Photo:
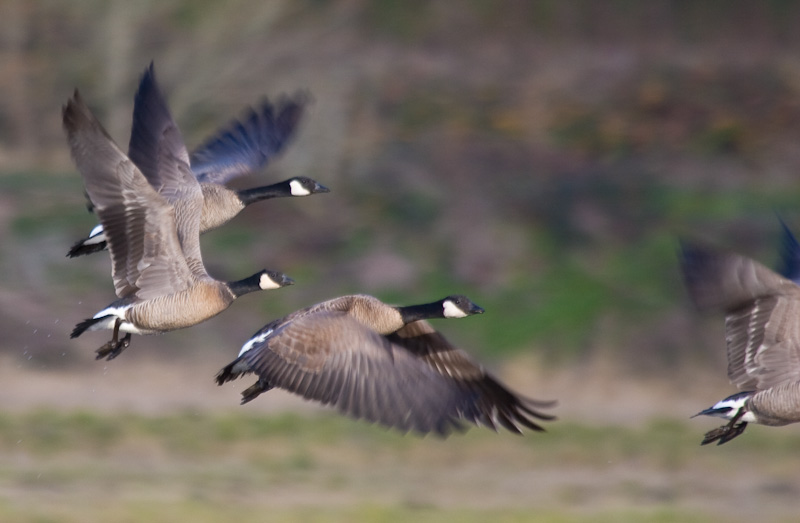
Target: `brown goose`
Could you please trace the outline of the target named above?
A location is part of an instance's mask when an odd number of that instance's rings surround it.
[[[258,374],[258,381],[242,393],[243,404],[276,386],[315,401],[336,406],[341,413],[405,431],[414,430],[423,434],[431,432],[444,436],[453,430],[463,430],[462,419],[496,429],[498,425],[519,434],[522,426],[539,432],[544,429],[531,419],[550,420],[555,418],[535,410],[554,406],[555,402],[543,402],[525,398],[511,391],[491,375],[465,352],[453,346],[424,320],[434,318],[459,318],[482,313],[482,309],[463,296],[455,295],[424,305],[393,307],[367,295],[350,295],[329,300],[295,312],[265,326],[243,345],[239,357],[221,370],[215,379],[219,385],[249,373]]]
[[[727,424],[706,434],[702,445],[716,441],[722,444],[740,435],[750,422],[776,427],[800,421],[800,310],[800,286],[755,261],[736,254],[719,252],[702,246],[684,243],[682,247],[682,268],[686,285],[692,299],[699,309],[724,311],[725,317],[729,380],[741,391],[696,414],[720,417],[729,420]]]
[[[282,99],[278,105],[265,100],[257,111],[251,109],[242,121],[233,121],[210,138],[191,155],[191,172],[200,183],[203,199],[200,226],[201,234],[225,224],[241,212],[247,205],[272,198],[297,197],[329,192],[328,188],[308,177],[298,176],[272,185],[240,190],[227,189],[224,184],[237,177],[249,174],[267,165],[271,159],[280,154],[293,137],[308,97],[298,93],[294,98]],[[157,159],[151,153],[160,145],[151,141],[165,138],[150,133],[152,112],[147,106],[148,100],[152,100],[151,92],[159,92],[152,62],[143,75],[135,97],[132,129],[128,156],[158,191],[159,187]],[[89,235],[72,246],[67,257],[77,257],[106,249],[106,240],[102,225],[97,225]]]
[[[157,165],[157,184],[148,181],[130,159],[117,147],[76,91],[63,110],[63,122],[73,158],[83,178],[86,191],[107,233],[113,269],[112,274],[118,299],[93,317],[78,324],[70,335],[73,339],[88,330],[113,329],[112,340],[97,351],[98,357],[114,358],[129,345],[131,333],[154,334],[191,326],[210,318],[224,310],[239,296],[256,290],[276,288],[293,283],[285,275],[272,271],[262,271],[248,278],[234,282],[221,282],[210,277],[203,266],[199,244],[200,211],[203,201],[199,184],[188,167],[188,157],[180,133],[157,89],[146,94],[153,144],[159,145],[152,153]],[[121,341],[118,337],[119,331],[127,333]]]

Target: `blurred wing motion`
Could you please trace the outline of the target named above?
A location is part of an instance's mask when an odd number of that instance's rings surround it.
[[[256,374],[271,386],[282,388],[311,400],[334,406],[342,413],[406,431],[415,430],[423,433],[434,432],[445,434],[461,428],[457,418],[458,405],[461,401],[461,391],[452,387],[436,373],[406,352],[396,349],[388,340],[343,313],[325,311],[299,318],[281,328],[266,341],[263,350],[250,350],[243,356]]]
[[[236,177],[251,173],[263,167],[274,157],[280,153],[293,137],[305,107],[309,101],[308,95],[299,94],[291,98],[284,99],[275,105],[266,100],[257,110],[251,109],[242,121],[234,121],[191,154],[192,171],[200,182],[223,184]]]
[[[242,393],[244,404],[275,386],[300,395],[307,399],[335,406],[342,413],[401,430],[446,435],[454,430],[463,430],[463,419],[495,429],[500,425],[515,433],[521,433],[520,426],[539,431],[543,430],[532,418],[550,420],[555,418],[534,409],[552,407],[556,402],[539,402],[518,396],[489,375],[463,351],[454,347],[425,321],[413,321],[389,336],[382,335],[339,308],[345,308],[353,296],[339,298],[299,311],[265,326],[244,345],[239,357],[219,372],[217,382],[221,384],[251,372],[260,376],[257,383]]]
[[[408,351],[461,391],[461,402],[458,415],[476,424],[482,424],[496,430],[498,424],[512,432],[521,433],[519,426],[523,426],[541,432],[543,428],[530,419],[553,420],[554,416],[541,413],[535,408],[550,408],[556,405],[556,401],[541,401],[523,397],[511,391],[493,377],[464,351],[455,347],[426,321],[422,320],[407,325],[388,337],[389,341]]]
[[[763,390],[800,379],[800,287],[757,262],[737,254],[720,252],[695,245],[683,243],[682,267],[686,285],[693,302],[702,310],[719,310],[725,313],[729,380],[741,390]]]

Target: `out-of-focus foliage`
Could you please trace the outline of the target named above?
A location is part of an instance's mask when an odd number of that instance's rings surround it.
[[[233,279],[267,266],[286,271],[299,284],[276,295],[245,300],[205,326],[141,343],[231,352],[258,327],[275,316],[340,293],[367,292],[400,302],[420,302],[458,291],[471,295],[489,313],[442,328],[472,351],[488,353],[538,349],[550,360],[570,360],[610,346],[625,362],[645,368],[724,355],[720,344],[705,344],[682,291],[675,261],[676,238],[684,233],[704,237],[772,263],[778,227],[775,209],[798,225],[797,143],[800,139],[800,38],[796,30],[800,7],[791,2],[536,2],[331,1],[135,2],[64,1],[2,2],[0,99],[0,263],[3,351],[51,364],[96,342],[95,337],[65,346],[69,327],[111,301],[107,257],[66,261],[69,244],[93,227],[60,127],[60,106],[77,86],[120,145],[127,142],[132,98],[139,76],[151,58],[190,148],[260,98],[307,89],[315,98],[296,143],[266,174],[240,182],[244,187],[303,173],[331,187],[332,194],[254,206],[231,224],[203,238],[204,255],[212,274]]]

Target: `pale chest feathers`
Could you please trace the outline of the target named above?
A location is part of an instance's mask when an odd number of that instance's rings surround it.
[[[352,302],[349,313],[353,318],[368,326],[380,334],[387,335],[395,332],[404,326],[403,320],[400,312],[372,297],[363,297],[363,299],[357,299]]]
[[[759,424],[777,426],[800,422],[800,382],[794,381],[777,386],[757,393],[749,399],[748,406],[758,419]]]
[[[244,209],[245,205],[239,198],[235,192],[217,184],[203,183],[201,186],[204,198],[200,226],[201,233],[214,229],[226,223]]]
[[[187,291],[150,300],[144,303],[135,305],[127,311],[127,319],[142,329],[148,330],[165,331],[189,327],[212,317],[223,311],[233,302],[234,298],[230,292],[218,285],[210,284],[206,285],[200,284]]]

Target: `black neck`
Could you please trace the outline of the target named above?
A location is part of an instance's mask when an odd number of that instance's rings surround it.
[[[281,182],[275,184],[237,191],[237,195],[244,205],[248,205],[255,202],[268,199],[282,197],[288,197],[292,196],[291,189],[287,182]]]
[[[396,308],[400,312],[404,325],[415,321],[436,318],[444,318],[443,305],[443,301],[441,300],[435,302],[426,304],[400,307]]]
[[[237,298],[243,295],[253,292],[261,290],[260,284],[261,273],[259,273],[244,279],[236,281],[228,282],[227,285],[230,290]]]

